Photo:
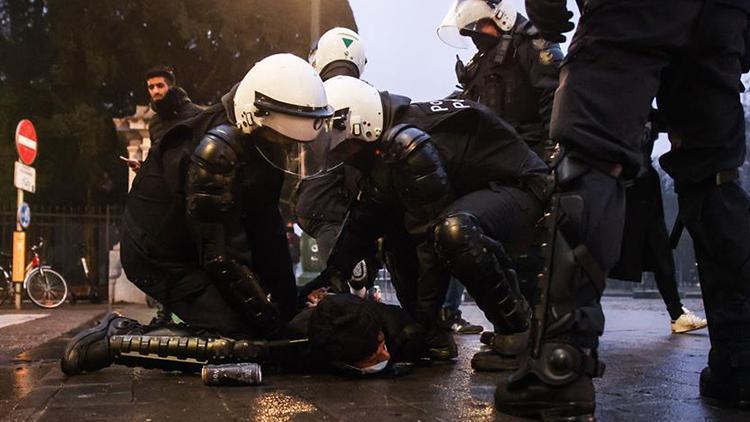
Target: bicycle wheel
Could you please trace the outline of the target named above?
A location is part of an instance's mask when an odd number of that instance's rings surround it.
[[[27,275],[26,282],[26,292],[31,301],[38,306],[45,308],[55,308],[61,305],[66,299],[68,292],[67,284],[62,276],[53,270],[46,268],[42,271],[37,267]]]
[[[4,277],[0,277],[0,306],[7,300],[11,299],[13,295],[14,288],[13,283],[9,280],[5,279]]]

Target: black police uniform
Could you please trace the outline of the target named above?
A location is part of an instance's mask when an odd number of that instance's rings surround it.
[[[318,247],[317,253],[321,260],[327,260],[334,245],[343,220],[352,201],[358,195],[360,188],[359,183],[361,176],[360,172],[355,168],[346,164],[342,164],[321,177],[314,178],[309,180],[301,180],[297,186],[294,198],[294,211],[298,224],[304,231],[315,239]],[[335,60],[324,67],[320,73],[321,79],[325,81],[336,76],[360,77],[359,70],[353,62],[346,60]],[[365,260],[367,268],[367,285],[372,285],[377,274],[377,269],[380,265],[375,257],[375,244]]]
[[[510,266],[506,256],[522,252],[530,240],[528,236],[540,214],[547,169],[539,157],[531,151],[512,128],[483,105],[463,100],[444,100],[411,104],[409,98],[381,93],[385,117],[384,132],[379,141],[368,144],[348,162],[366,174],[360,198],[353,204],[321,279],[337,272],[346,274],[367,252],[374,239],[384,235],[388,243],[390,233],[397,233],[396,240],[405,233],[416,253],[393,257],[402,260],[415,259],[409,265],[418,268],[419,279],[401,280],[407,285],[396,285],[400,301],[429,332],[433,332],[451,273],[463,282],[499,333],[510,334],[527,330],[528,307],[507,272]]]
[[[478,51],[465,68],[458,62],[456,69],[458,80],[463,90],[459,97],[479,102],[489,108],[514,127],[521,136],[541,158],[548,154],[546,142],[549,138],[549,127],[555,90],[558,86],[559,67],[563,54],[558,44],[545,41],[529,21],[519,14],[513,28],[506,33],[502,33],[492,48]]]
[[[255,142],[264,142],[258,134],[244,135],[233,125],[232,91],[217,105],[171,130],[149,156],[134,180],[123,218],[121,256],[124,269],[130,280],[143,291],[170,307],[173,312],[193,327],[237,338],[267,335],[278,327],[273,307],[266,303],[264,291],[268,291],[284,316],[291,317],[296,306],[296,287],[284,229],[278,206],[283,173],[269,164],[256,149]],[[247,309],[252,302],[269,313],[266,320],[259,309]]]
[[[156,113],[153,118],[149,121],[149,136],[153,145],[156,145],[169,130],[181,122],[195,116],[200,113],[203,109],[191,101],[185,90],[179,87],[170,87],[163,99],[151,103],[152,110]]]
[[[599,302],[606,274],[619,257],[624,215],[624,190],[620,177],[633,178],[641,167],[640,139],[655,96],[675,147],[660,160],[663,168],[674,178],[680,205],[680,218],[694,239],[712,347],[708,367],[701,376],[701,392],[706,395],[737,401],[750,372],[750,200],[736,180],[737,168],[745,161],[744,116],[738,93],[743,89],[740,83],[750,3],[743,0],[630,0],[588,0],[561,72],[561,82],[554,103],[550,135],[566,149],[556,169],[559,192],[556,213],[568,219],[559,223],[555,249],[578,251],[576,262],[551,268],[550,305],[536,314],[548,328],[534,350],[528,366],[506,383],[499,384],[495,397],[499,409],[522,414],[532,400],[537,410],[557,407],[580,413],[593,413],[594,403],[590,377],[602,373],[595,351],[604,320]],[[527,10],[540,31],[553,39],[562,29],[564,2],[527,0]]]
[[[359,171],[349,165],[341,165],[323,176],[313,179],[300,181],[297,189],[295,201],[295,214],[298,223],[302,229],[316,240],[318,247],[318,253],[321,259],[325,261],[330,253],[341,225],[350,203],[356,196],[359,190],[358,186],[360,175]]]

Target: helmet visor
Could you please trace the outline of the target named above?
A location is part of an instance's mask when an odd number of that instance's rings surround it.
[[[328,131],[319,131],[314,139],[301,142],[266,125],[258,129],[258,133],[263,139],[256,142],[256,148],[260,154],[269,164],[285,173],[300,179],[313,179],[324,175],[329,171],[337,167],[341,162],[331,162],[328,152],[330,141],[330,137]]]
[[[437,30],[438,37],[445,43],[456,48],[467,49],[472,47],[471,40],[467,38],[468,34],[472,31],[476,32],[479,20],[491,18],[494,10],[488,5],[486,1],[478,0],[455,0],[451,6]]]

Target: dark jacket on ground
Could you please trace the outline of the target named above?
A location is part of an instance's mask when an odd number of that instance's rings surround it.
[[[380,320],[388,352],[391,356],[390,363],[415,363],[426,356],[426,350],[424,332],[409,315],[404,309],[398,306],[364,300],[350,294],[346,293],[327,296],[324,300],[329,301],[334,301],[341,307],[351,306],[354,313],[356,307],[365,305],[376,314]],[[289,324],[289,338],[315,338],[317,333],[311,333],[317,328],[310,324],[312,314],[317,308],[309,308],[300,312]],[[332,364],[330,357],[318,350],[312,350],[308,349],[302,351],[305,367],[313,367],[328,366]]]
[[[179,87],[172,87],[167,92],[165,96],[162,100],[150,103],[152,110],[156,113],[149,123],[149,135],[153,146],[157,144],[168,131],[179,123],[195,116],[204,109],[193,103],[183,89]]]

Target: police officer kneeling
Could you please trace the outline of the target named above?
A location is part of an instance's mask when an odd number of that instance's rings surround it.
[[[446,100],[412,104],[408,98],[383,92],[358,79],[341,76],[324,82],[328,98],[335,110],[331,139],[332,155],[364,172],[363,190],[350,209],[325,269],[313,286],[330,284],[342,290],[341,281],[366,254],[375,239],[405,228],[416,246],[420,279],[396,286],[400,302],[427,331],[427,342],[433,358],[453,358],[457,352],[451,336],[437,328],[437,320],[451,274],[463,282],[497,332],[496,351],[512,357],[525,348],[531,313],[529,306],[519,291],[511,257],[526,250],[535,223],[541,214],[547,168],[511,127],[482,105],[462,100]]]
[[[277,54],[259,61],[219,104],[172,129],[152,151],[134,181],[123,217],[121,259],[128,278],[143,291],[166,305],[188,325],[189,330],[154,332],[130,319],[111,313],[96,327],[78,334],[68,345],[62,360],[62,370],[68,374],[100,369],[114,362],[149,367],[180,369],[187,360],[243,360],[252,358],[255,351],[248,343],[217,340],[224,336],[239,339],[271,339],[283,336],[286,321],[292,317],[296,307],[296,287],[278,203],[285,172],[305,177],[293,164],[304,164],[304,170],[314,174],[313,152],[326,150],[312,145],[331,112],[320,77],[307,62],[290,54]]]

